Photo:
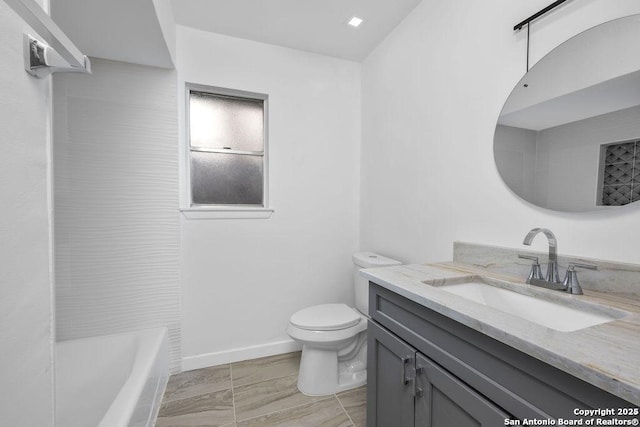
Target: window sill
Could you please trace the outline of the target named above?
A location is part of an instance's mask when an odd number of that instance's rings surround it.
[[[275,210],[271,208],[256,208],[212,207],[191,207],[180,209],[185,218],[192,220],[203,219],[269,219]]]

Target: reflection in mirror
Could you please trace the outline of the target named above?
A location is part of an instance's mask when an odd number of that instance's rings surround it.
[[[587,211],[621,206],[640,200],[640,54],[640,15],[634,15],[605,23],[590,29],[565,42],[539,61],[521,80],[506,101],[497,124],[494,139],[494,154],[497,167],[505,183],[520,197],[536,205],[550,209],[571,212]]]

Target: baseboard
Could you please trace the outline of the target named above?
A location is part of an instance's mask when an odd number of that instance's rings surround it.
[[[235,349],[219,352],[196,355],[182,358],[182,370],[186,371],[236,362],[297,351],[301,351],[301,345],[293,340],[286,340],[277,342],[254,346]]]

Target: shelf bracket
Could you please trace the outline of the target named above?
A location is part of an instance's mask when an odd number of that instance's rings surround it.
[[[35,0],[4,0],[6,4],[10,6],[44,41],[39,40],[29,34],[24,34],[23,45],[25,68],[31,75],[41,78],[56,72],[74,72],[91,73],[91,66],[89,58],[81,52]]]

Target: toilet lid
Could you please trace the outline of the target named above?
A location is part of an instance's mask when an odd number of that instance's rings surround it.
[[[290,321],[292,325],[302,329],[323,331],[344,329],[356,325],[360,320],[360,316],[355,310],[344,304],[323,304],[306,308],[295,313],[291,316]]]

